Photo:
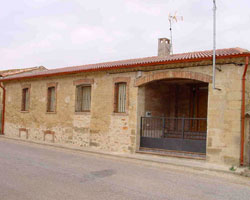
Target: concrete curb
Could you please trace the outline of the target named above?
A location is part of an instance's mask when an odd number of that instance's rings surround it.
[[[234,175],[245,176],[244,171],[248,168],[242,168],[238,171],[230,171],[229,168],[220,169],[213,167],[196,166],[191,164],[184,164],[184,162],[182,162],[182,164],[175,163],[172,161],[160,159],[161,156],[153,156],[148,155],[144,156],[140,155],[137,153],[129,155],[130,154],[122,154],[102,151],[89,149],[85,148],[75,147],[60,144],[43,142],[41,141],[28,140],[24,139],[5,136],[1,135],[0,137],[1,139],[14,140],[19,142],[28,143],[47,146],[55,148],[58,148],[73,151],[100,156],[116,159],[130,160],[141,163],[142,162],[146,164],[153,165],[170,168],[177,170],[181,170],[186,169],[184,170],[201,171],[199,172],[204,171],[217,172],[221,173]],[[187,159],[183,158],[173,158],[184,161]]]

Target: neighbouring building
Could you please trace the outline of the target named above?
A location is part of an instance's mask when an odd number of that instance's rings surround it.
[[[169,55],[170,44],[167,38],[159,38],[158,56],[70,67],[34,72],[27,74],[19,74],[1,79],[1,84],[5,92],[5,113],[3,134],[10,137],[23,137],[29,140],[44,140],[48,142],[75,144],[79,146],[99,149],[107,151],[134,153],[138,151],[161,151],[199,156],[208,162],[232,165],[248,164],[249,160],[249,125],[248,110],[250,103],[250,70],[247,71],[249,51],[239,48],[221,49],[216,51],[216,62],[217,66],[216,75],[216,90],[212,86],[212,51],[204,51]]]
[[[16,69],[4,70],[0,71],[0,79],[3,78],[10,77],[14,75],[20,74],[24,74],[33,72],[37,71],[41,71],[48,70],[45,67],[41,66],[37,67],[35,67],[27,68]],[[3,119],[2,118],[2,110],[3,106],[2,102],[3,96],[2,89],[0,89],[0,119]],[[1,120],[0,121],[0,127],[2,127],[1,122]]]

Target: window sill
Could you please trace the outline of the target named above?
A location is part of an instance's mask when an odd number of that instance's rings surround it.
[[[29,113],[29,111],[19,111],[22,113]]]
[[[80,112],[75,112],[75,115],[90,115],[92,113],[89,111],[84,111]]]
[[[128,116],[128,113],[123,113],[113,112],[113,115],[116,116]]]
[[[47,111],[46,114],[56,114],[56,112],[51,112]]]

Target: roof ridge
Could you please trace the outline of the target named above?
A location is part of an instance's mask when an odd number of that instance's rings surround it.
[[[81,67],[88,66],[100,65],[111,64],[111,65],[115,63],[122,62],[131,61],[147,59],[158,58],[168,58],[176,56],[192,54],[206,53],[214,51],[212,50],[203,50],[201,51],[197,51],[189,52],[179,53],[171,55],[164,56],[158,57],[160,56],[153,56],[143,57],[127,59],[117,60],[102,62],[88,64],[78,65],[70,66],[60,67],[52,69],[49,69],[49,71],[52,70],[62,69],[69,68]],[[230,48],[216,49],[216,51],[234,50],[237,50],[241,52],[241,53],[248,52],[250,52],[246,49],[245,49],[238,47],[232,47],[234,48]]]
[[[242,52],[242,53],[245,52],[250,52],[248,50],[243,48],[237,47],[234,47],[230,48],[226,48],[216,49],[216,51],[220,51],[231,50],[238,50]],[[195,51],[185,52],[176,54],[172,54],[175,55],[190,54],[193,53],[191,54],[198,53],[211,52],[214,50],[204,50],[200,51]]]

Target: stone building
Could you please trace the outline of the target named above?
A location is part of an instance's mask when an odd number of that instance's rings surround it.
[[[159,41],[158,56],[143,58],[62,68],[26,74],[21,74],[1,79],[1,85],[5,91],[5,113],[3,134],[10,137],[23,137],[29,140],[36,140],[59,143],[65,143],[108,151],[134,153],[138,151],[151,152],[162,152],[204,159],[208,162],[232,165],[246,164],[249,159],[248,155],[249,121],[245,114],[245,109],[242,103],[248,107],[250,103],[250,70],[246,71],[246,80],[244,81],[244,71],[247,67],[247,59],[250,55],[249,51],[239,48],[221,49],[216,51],[217,58],[216,83],[216,89],[212,89],[212,51],[204,51],[169,55],[169,40],[162,37]],[[243,89],[244,82],[247,87]]]

